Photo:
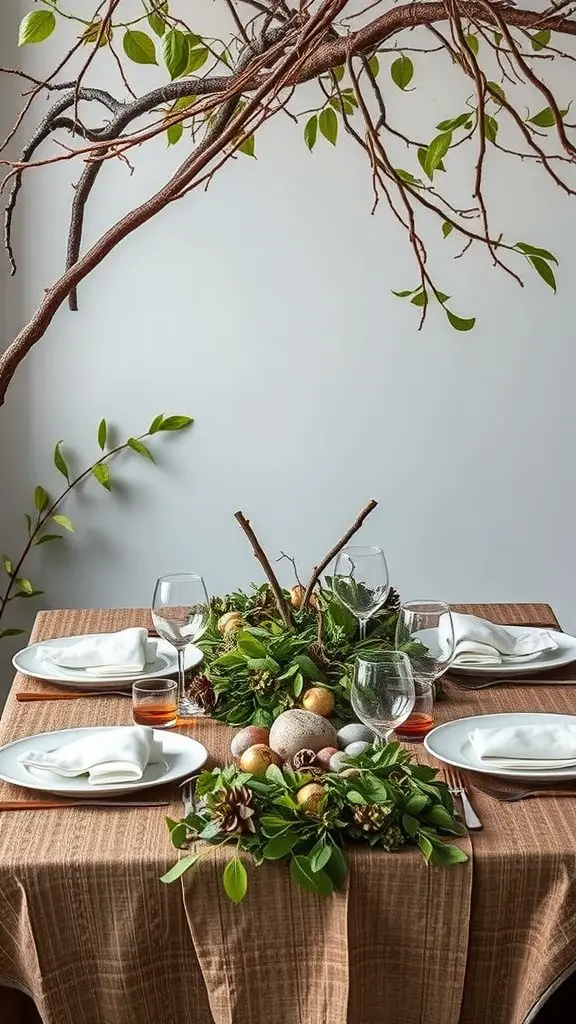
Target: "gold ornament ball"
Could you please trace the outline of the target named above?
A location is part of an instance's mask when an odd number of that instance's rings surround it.
[[[302,705],[306,710],[317,714],[323,717],[327,717],[333,712],[335,705],[335,700],[332,692],[322,687],[312,687],[304,693],[302,700]]]
[[[299,585],[294,585],[290,590],[290,599],[292,607],[297,610],[301,607],[305,591],[303,586]]]
[[[223,632],[224,637],[228,637],[239,630],[243,627],[243,622],[242,618],[236,618],[238,619],[233,619],[226,623],[224,627]]]
[[[257,743],[249,747],[240,757],[240,770],[257,775],[264,775],[268,767],[273,764],[279,766],[282,764],[280,757],[265,744],[261,743]]]
[[[319,804],[326,792],[324,786],[318,783],[308,783],[301,788],[296,794],[296,800],[301,809],[311,815],[317,815]]]
[[[249,748],[259,744],[268,746],[269,734],[269,730],[263,727],[253,726],[249,726],[240,730],[232,739],[230,747],[232,755],[236,758],[240,758]]]
[[[232,612],[226,613],[219,618],[217,624],[217,629],[222,635],[226,635],[229,627],[232,623],[236,624],[232,629],[238,629],[242,623],[242,617],[240,613],[234,611]]]

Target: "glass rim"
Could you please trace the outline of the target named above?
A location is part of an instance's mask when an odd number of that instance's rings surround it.
[[[358,655],[356,659],[356,664],[360,663],[370,665],[382,664],[387,661],[393,662],[396,661],[400,663],[407,662],[410,666],[410,661],[408,656],[405,652],[397,650],[385,650],[381,652],[375,652],[372,657],[366,657]]]
[[[151,692],[155,691],[177,689],[178,685],[178,681],[171,678],[158,677],[141,680],[135,680],[132,684],[132,693],[140,691],[144,692]]]
[[[200,573],[179,572],[175,573],[168,573],[159,575],[156,581],[157,583],[164,580],[184,579],[184,578],[200,580],[204,582],[204,578]]]
[[[405,609],[412,611],[419,609],[427,610],[433,607],[445,609],[451,613],[451,608],[448,602],[443,601],[436,599],[415,599],[401,603],[400,610]]]
[[[356,554],[357,558],[359,556],[377,553],[384,555],[382,547],[375,545],[351,545],[345,547],[338,553],[337,558],[350,552]]]

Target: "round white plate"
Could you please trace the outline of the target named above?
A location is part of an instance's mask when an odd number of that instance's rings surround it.
[[[86,637],[73,636],[50,640],[31,645],[17,653],[12,660],[13,665],[22,675],[77,689],[86,688],[92,690],[116,688],[121,689],[130,687],[133,681],[167,676],[177,672],[177,651],[166,641],[162,639],[156,640],[156,660],[148,664],[143,672],[131,676],[101,675],[94,675],[85,669],[65,669],[37,657],[37,649],[41,646],[51,646],[66,647]],[[192,644],[185,648],[185,669],[192,668],[201,662],[204,654]]]
[[[576,716],[559,714],[535,713],[502,713],[467,717],[437,726],[425,737],[424,744],[429,753],[445,763],[459,768],[493,776],[524,781],[556,781],[576,779],[576,766],[538,771],[528,769],[498,768],[487,766],[474,752],[468,739],[472,729],[513,727],[521,725],[557,725],[565,723],[576,727]]]
[[[499,665],[474,665],[462,666],[453,663],[449,668],[450,673],[477,676],[495,676],[503,678],[523,677],[548,671],[568,665],[576,661],[576,637],[554,630],[546,630],[552,635],[558,646],[555,650],[542,652],[539,656],[528,659],[505,660]],[[543,631],[534,627],[518,626],[506,627],[511,634],[515,635]]]
[[[187,736],[167,730],[154,730],[154,739],[162,741],[163,761],[147,766],[141,780],[109,785],[89,785],[86,775],[73,778],[65,778],[47,770],[30,768],[20,765],[18,759],[26,750],[52,751],[65,744],[97,732],[107,731],[119,727],[79,728],[43,733],[15,741],[0,748],[0,779],[23,787],[69,797],[94,797],[120,795],[146,789],[180,779],[197,771],[206,761],[208,754],[206,748],[197,741]]]

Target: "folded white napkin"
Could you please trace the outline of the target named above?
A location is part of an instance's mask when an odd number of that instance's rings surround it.
[[[495,665],[520,661],[524,662],[537,657],[545,651],[557,649],[558,644],[547,630],[533,630],[513,634],[507,627],[494,624],[476,616],[454,613],[452,617],[454,625],[455,641],[455,653],[453,661],[454,665]]]
[[[91,675],[117,675],[143,672],[147,662],[154,662],[156,654],[156,642],[148,639],[147,629],[134,627],[117,632],[84,637],[69,646],[42,645],[37,649],[36,658],[63,668],[88,670]]]
[[[576,764],[576,726],[565,723],[554,724],[550,723],[545,725],[521,725],[512,727],[476,729],[471,732],[469,738],[473,750],[481,760],[492,767],[511,768],[525,768],[533,770],[566,767]]]
[[[86,738],[75,740],[51,752],[28,750],[19,757],[19,764],[46,770],[68,778],[88,774],[88,781],[91,786],[139,781],[149,763],[158,763],[162,756],[162,740],[155,740],[152,727],[135,725],[98,731]]]

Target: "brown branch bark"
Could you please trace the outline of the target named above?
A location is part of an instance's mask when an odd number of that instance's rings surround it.
[[[237,511],[234,516],[251,543],[254,555],[261,565],[269,582],[275,598],[279,613],[287,629],[294,627],[289,606],[283,594],[282,589],[268,559],[255,534],[250,524],[241,511]]]
[[[301,607],[305,608],[309,601],[314,588],[322,574],[330,563],[345,546],[360,528],[369,514],[377,507],[378,502],[373,499],[365,506],[352,525],[334,547],[329,551],[325,557],[314,569],[306,588]]]

